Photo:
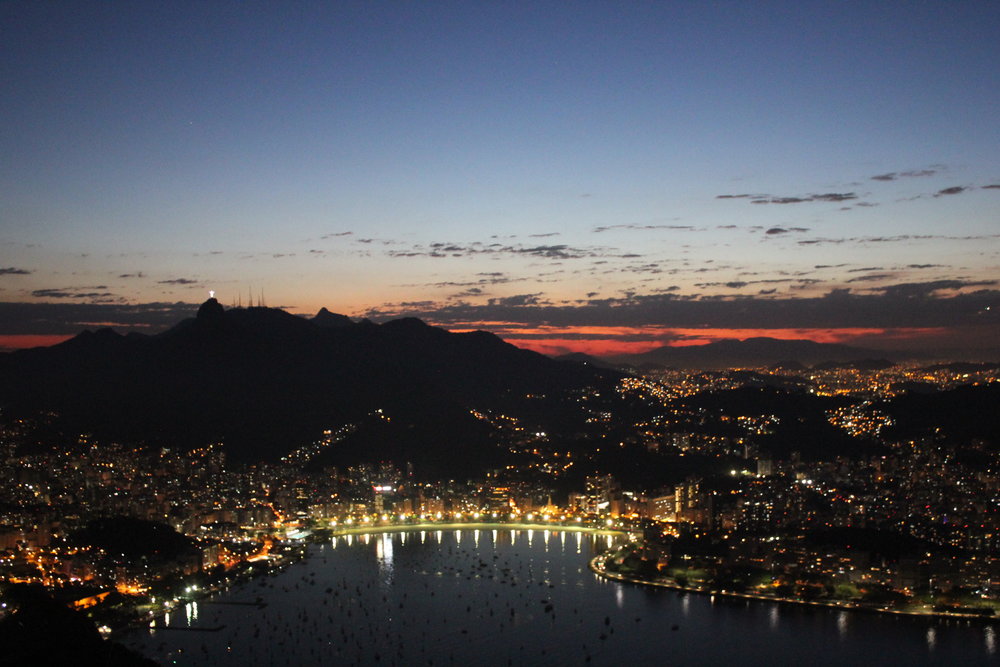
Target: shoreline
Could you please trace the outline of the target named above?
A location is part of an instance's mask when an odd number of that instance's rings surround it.
[[[252,565],[236,573],[222,585],[212,586],[189,595],[183,602],[179,600],[169,608],[161,608],[154,612],[150,610],[144,613],[138,614],[127,620],[111,627],[110,638],[115,638],[135,631],[164,630],[179,629],[172,626],[153,625],[189,602],[196,602],[210,604],[217,594],[228,592],[230,588],[263,577],[270,576],[308,558],[307,553],[301,552],[292,557],[291,553],[282,553],[282,561],[268,564],[254,572]],[[255,605],[260,603],[227,603]]]
[[[845,601],[808,600],[796,598],[777,597],[680,585],[664,581],[654,581],[632,577],[615,572],[608,571],[604,566],[606,555],[600,555],[591,559],[588,564],[590,570],[600,577],[619,582],[667,589],[671,591],[763,602],[775,604],[800,605],[823,608],[831,611],[836,610],[860,613],[873,613],[925,620],[954,620],[999,623],[1000,617],[963,613],[936,612],[932,611],[925,612],[878,608]]]
[[[562,532],[578,532],[590,534],[621,535],[627,535],[628,531],[620,529],[600,528],[577,525],[555,524],[516,523],[484,522],[452,522],[450,523],[430,523],[399,525],[392,524],[327,528],[318,530],[314,535],[328,535],[332,537],[347,535],[374,534],[404,532],[433,532],[449,530],[543,530]]]
[[[547,530],[555,532],[576,532],[588,534],[626,536],[628,531],[614,529],[562,524],[492,523],[477,522],[473,523],[433,523],[402,525],[376,525],[343,527],[319,529],[298,542],[298,547],[321,543],[332,537],[366,535],[406,532],[429,532],[467,530]],[[307,548],[292,556],[292,552],[284,552],[280,563],[270,563],[255,571],[245,568],[224,586],[209,588],[189,597],[188,601],[210,602],[215,595],[228,591],[230,587],[279,572],[294,564],[307,561],[311,558]],[[153,626],[148,623],[159,621],[182,604],[170,609],[162,609],[155,613],[138,615],[112,628],[111,636],[126,634],[133,631],[172,629],[168,626]]]

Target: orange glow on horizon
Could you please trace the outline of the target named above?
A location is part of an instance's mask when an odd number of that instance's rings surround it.
[[[563,327],[549,326],[528,327],[521,325],[511,326],[502,322],[469,322],[457,327],[444,327],[457,333],[479,330],[491,331],[504,340],[519,347],[554,356],[570,353],[581,353],[600,357],[643,353],[662,346],[677,347],[704,345],[724,339],[744,340],[757,337],[766,337],[784,340],[809,340],[820,343],[848,344],[863,347],[883,348],[889,345],[947,336],[950,330],[943,328],[787,328],[765,329],[681,328],[655,326],[567,326]],[[73,337],[72,335],[0,335],[0,350],[11,350],[55,345]]]
[[[75,336],[67,334],[61,335],[51,335],[27,334],[25,335],[0,335],[0,349],[5,349],[10,350],[52,346],[74,337]]]
[[[581,353],[597,356],[610,356],[641,353],[664,346],[675,347],[697,346],[727,339],[745,340],[750,338],[765,337],[783,340],[809,340],[819,343],[865,346],[878,343],[909,341],[945,335],[948,331],[943,328],[834,328],[726,329],[710,328],[702,329],[655,327],[541,327],[537,329],[521,328],[501,328],[494,332],[506,341],[519,347],[551,355]]]
[[[635,342],[608,340],[585,340],[557,338],[522,340],[501,336],[507,342],[520,348],[526,349],[550,356],[556,356],[573,353],[581,353],[596,357],[610,356],[630,354],[639,354],[662,346],[662,344],[643,342]]]

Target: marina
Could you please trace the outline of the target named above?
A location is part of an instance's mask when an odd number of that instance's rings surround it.
[[[359,664],[374,665],[621,664],[622,655],[654,664],[710,664],[737,659],[750,664],[792,660],[824,665],[860,663],[880,655],[882,664],[983,664],[996,659],[997,639],[993,625],[857,615],[849,612],[698,595],[610,581],[589,570],[589,561],[624,537],[564,531],[502,530],[439,530],[339,536],[311,546],[309,555],[274,576],[248,580],[214,597],[189,602],[148,630],[135,630],[115,638],[165,665],[268,665]],[[221,629],[211,633],[163,631],[176,627]]]

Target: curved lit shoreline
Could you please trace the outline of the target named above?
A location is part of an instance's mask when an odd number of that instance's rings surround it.
[[[346,535],[375,534],[405,532],[428,532],[462,530],[534,530],[558,532],[574,532],[603,535],[619,535],[624,536],[628,534],[625,530],[602,527],[595,527],[572,524],[492,522],[452,522],[448,523],[435,523],[371,525],[329,528],[323,529],[322,534],[334,537]]]
[[[606,527],[596,527],[577,524],[492,522],[451,522],[445,523],[423,522],[412,524],[381,524],[341,525],[310,532],[294,540],[301,543],[319,543],[335,537],[405,533],[420,533],[455,532],[465,530],[515,531],[520,530],[532,531],[569,532],[594,535],[627,536],[628,531]],[[229,586],[239,580],[245,580],[274,573],[275,568],[279,570],[295,562],[306,560],[312,557],[305,549],[297,549],[292,552],[287,552],[264,568],[255,570],[251,567],[224,584],[205,588],[191,587],[185,591],[186,599],[191,600],[211,597],[219,592],[228,590]],[[117,627],[117,630],[138,627],[147,627],[147,623],[155,623],[176,604],[182,600],[178,596],[167,608],[141,615]],[[271,557],[265,556],[260,560],[269,561]]]
[[[604,566],[607,554],[602,554],[589,560],[589,569],[599,576],[613,581],[660,588],[680,592],[766,602],[777,604],[790,604],[803,605],[833,610],[882,614],[929,620],[959,620],[995,623],[1000,622],[1000,618],[975,614],[926,611],[927,612],[887,609],[861,605],[847,601],[806,600],[799,598],[776,597],[731,591],[718,590],[702,587],[683,586],[675,583],[648,580],[607,571]]]

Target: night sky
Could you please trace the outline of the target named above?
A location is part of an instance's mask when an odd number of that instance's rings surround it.
[[[412,315],[454,330],[485,328],[520,346],[548,352],[614,353],[756,335],[841,342],[881,349],[996,350],[1000,331],[1000,2],[467,2],[170,2],[4,2],[0,14],[0,348],[52,343],[95,326],[154,333],[188,315],[213,290],[225,306],[259,301],[309,316],[321,308],[378,321]]]

